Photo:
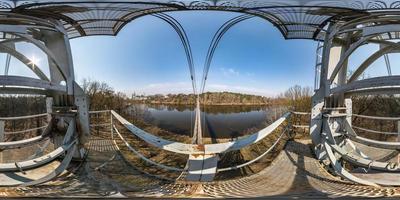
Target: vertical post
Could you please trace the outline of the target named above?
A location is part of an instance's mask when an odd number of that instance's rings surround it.
[[[0,142],[3,142],[4,141],[5,133],[4,131],[5,127],[5,121],[0,121]],[[3,162],[3,154],[4,153],[0,152],[0,162]]]
[[[47,117],[47,121],[49,124],[51,120],[51,116],[53,104],[53,98],[51,97],[47,97],[46,100],[46,109]]]
[[[397,140],[399,143],[400,141],[400,119],[397,124],[398,133]],[[400,155],[399,153],[397,161],[399,166],[400,162]]]
[[[293,112],[291,112],[289,117],[288,120],[288,129],[287,136],[288,134],[289,138],[292,138],[292,135],[294,135],[293,138],[294,138],[296,134],[292,126],[294,123],[295,125],[295,113]]]
[[[352,126],[352,100],[350,98],[346,98],[345,101],[346,112],[347,116],[346,119],[350,126]]]
[[[100,122],[99,117],[99,113],[96,113],[96,123],[97,127],[96,125],[97,134],[99,137],[99,130],[100,126],[99,128],[100,124],[99,120]]]
[[[110,119],[111,131],[110,129],[111,135],[111,139],[114,140],[113,137],[114,133],[113,126],[113,116],[111,110],[110,112]]]

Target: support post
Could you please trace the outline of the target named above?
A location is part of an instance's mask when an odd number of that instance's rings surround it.
[[[50,123],[51,119],[52,110],[53,106],[53,97],[47,97],[46,100],[46,108],[47,118],[47,122]]]
[[[352,126],[352,100],[350,98],[346,98],[345,101],[346,112],[347,116],[346,119],[349,125]]]
[[[5,133],[4,128],[5,130],[5,121],[0,121],[0,142],[3,142],[4,141]],[[0,152],[0,161],[2,164],[3,160],[3,152]]]
[[[400,141],[400,119],[397,124],[398,133],[397,140],[399,143]],[[400,155],[399,153],[397,161],[399,166],[400,162]]]
[[[111,135],[111,139],[114,140],[113,135],[114,135],[113,124],[113,116],[111,110],[110,112],[110,127],[111,125],[110,131]]]

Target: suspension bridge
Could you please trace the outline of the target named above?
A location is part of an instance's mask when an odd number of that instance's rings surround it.
[[[0,117],[0,197],[161,197],[259,197],[324,198],[345,196],[358,197],[400,197],[400,167],[399,163],[400,137],[400,117],[369,116],[353,114],[351,97],[357,95],[380,94],[399,94],[400,76],[393,75],[389,54],[398,53],[400,34],[400,1],[356,0],[280,0],[222,0],[204,1],[136,0],[114,1],[110,0],[92,1],[34,1],[0,0],[0,52],[7,55],[4,75],[0,75],[1,94],[33,94],[46,96],[46,113],[22,116]],[[113,110],[89,111],[88,98],[75,80],[73,61],[69,41],[75,38],[96,35],[116,35],[128,23],[144,15],[151,15],[169,24],[179,37],[184,48],[196,101],[193,136],[190,141],[178,141],[157,136],[139,128]],[[272,123],[259,131],[228,142],[205,144],[202,136],[200,95],[205,90],[208,73],[219,42],[226,32],[237,24],[254,17],[262,18],[276,27],[285,39],[306,39],[317,42],[315,73],[315,93],[312,99],[312,109],[305,113],[295,111],[284,113]],[[241,13],[237,17],[227,20],[215,33],[207,52],[200,87],[197,84],[190,41],[183,26],[167,13],[181,10],[195,12],[199,10],[215,10]],[[49,76],[34,62],[16,48],[16,43],[28,43],[46,55],[49,65]],[[391,122],[397,124],[397,132],[382,131],[353,125],[353,119]],[[359,66],[349,66],[349,57],[360,48],[372,44],[380,47]],[[9,75],[11,57],[17,59],[35,74],[37,78]],[[368,78],[361,76],[381,56],[385,59],[387,75]],[[386,135],[393,140],[378,140],[365,137],[360,131],[378,135]],[[11,124],[35,121],[35,126],[14,130]],[[310,139],[295,139],[296,129],[305,129]],[[309,118],[309,124],[296,124],[296,117]],[[347,78],[348,67],[356,67],[354,73]]]

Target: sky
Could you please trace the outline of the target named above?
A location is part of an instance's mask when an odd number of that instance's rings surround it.
[[[133,93],[140,94],[192,93],[189,69],[183,47],[176,32],[165,22],[153,16],[143,16],[131,22],[122,29],[117,36],[93,36],[71,39],[76,81],[80,84],[84,78],[108,83],[115,90],[124,92],[129,95]],[[205,91],[227,91],[269,96],[275,96],[294,85],[313,86],[317,42],[310,40],[285,40],[279,31],[267,21],[258,17],[254,17],[238,24],[229,30],[222,39],[218,46],[211,64]],[[167,13],[179,21],[186,31],[192,48],[198,83],[201,77],[208,47],[214,34],[223,23],[240,14],[231,12],[211,11],[181,11]],[[40,66],[48,66],[46,56],[31,44],[21,43],[16,48],[34,61]],[[350,66],[357,66],[379,47],[372,47],[359,48],[349,62]],[[9,74],[34,76],[30,71],[15,59],[12,59]],[[387,72],[382,58],[373,64],[367,73],[383,75]],[[0,54],[0,72],[4,71],[5,54]],[[392,65],[400,65],[400,59],[390,54]],[[43,67],[44,74],[49,74],[48,67]],[[395,73],[400,73],[400,69],[394,68]]]
[[[97,36],[86,37],[72,40],[71,44],[74,60],[76,79],[79,81],[85,78],[107,82],[116,89],[128,93],[147,94],[192,93],[190,74],[184,50],[178,36],[168,24],[161,20],[152,16],[145,16],[135,20],[124,27],[117,37]],[[308,86],[313,86],[316,42],[308,40],[295,40],[285,41],[281,33],[266,20],[256,17],[239,23],[227,32],[219,44],[212,61],[205,91],[229,91],[271,96],[276,95],[293,85],[298,84]],[[208,48],[214,34],[221,25],[228,20],[238,15],[237,13],[210,11],[198,12],[180,12],[167,13],[179,21],[187,33],[192,49],[198,84],[203,72],[203,68]]]

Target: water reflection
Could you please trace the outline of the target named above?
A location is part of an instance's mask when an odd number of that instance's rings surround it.
[[[240,136],[262,129],[272,122],[278,117],[282,115],[285,110],[283,107],[257,106],[206,106],[202,108],[202,120],[203,134],[205,137],[218,138],[234,138]],[[191,136],[192,134],[194,122],[194,106],[186,105],[161,105],[133,104],[127,109],[127,113],[130,119],[142,120],[147,123],[154,125],[162,129],[178,134]]]

